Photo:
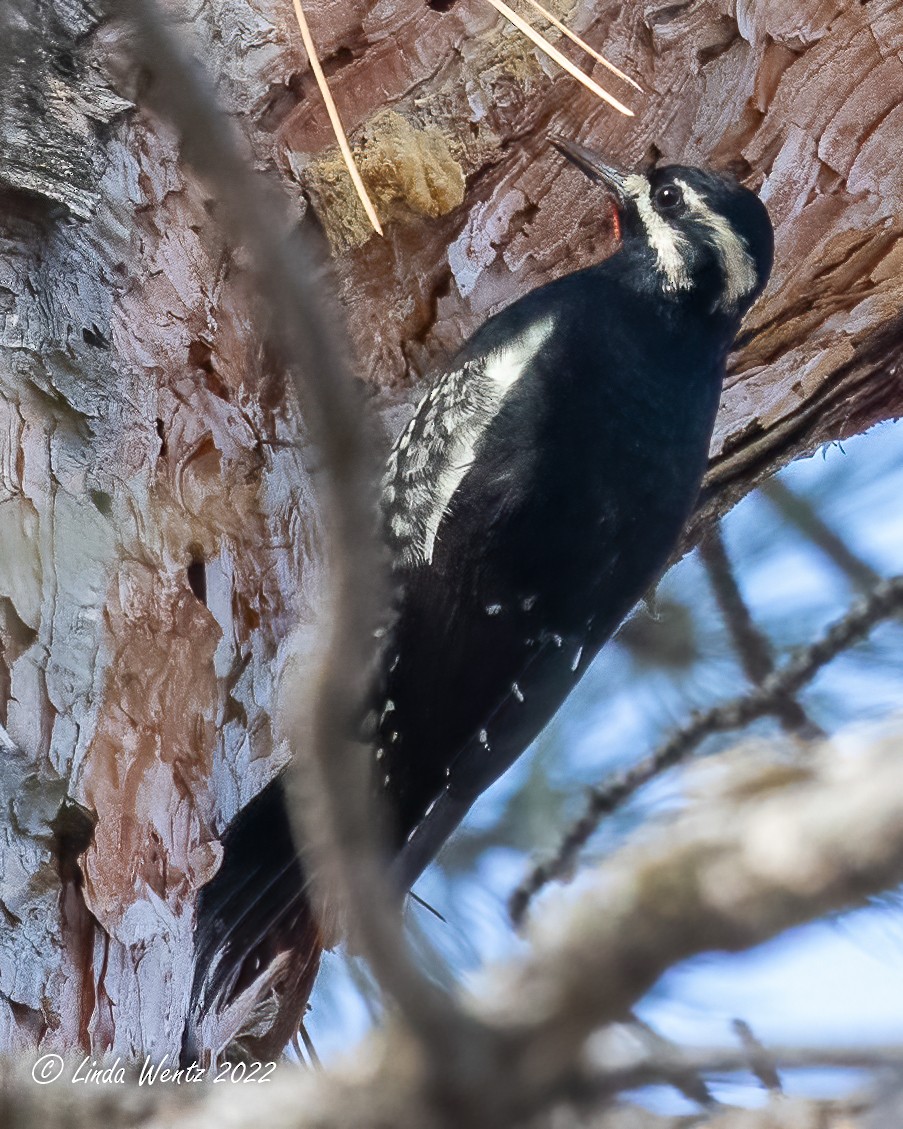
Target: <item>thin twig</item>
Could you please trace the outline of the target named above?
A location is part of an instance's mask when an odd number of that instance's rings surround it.
[[[519,15],[501,0],[487,0],[493,7],[555,62],[579,82],[601,99],[623,114],[630,117],[635,116],[630,109],[607,92],[583,71],[574,64]]]
[[[569,28],[559,20],[536,0],[525,0],[528,4],[552,25],[608,70],[635,88],[639,93],[644,93],[643,88],[633,79],[621,70],[593,48]]]
[[[757,627],[738,585],[726,548],[720,523],[716,523],[701,540],[699,550],[718,606],[746,676],[753,685],[760,686],[775,669],[772,648],[767,638]],[[810,719],[798,701],[792,698],[776,701],[775,715],[786,731],[809,739],[825,735],[823,730]]]
[[[746,676],[753,685],[759,685],[773,672],[774,664],[770,643],[756,627],[748,607],[737,584],[723,538],[719,522],[705,536],[700,543],[699,552],[708,574],[712,590]]]
[[[843,539],[828,525],[808,499],[799,495],[777,477],[772,477],[760,486],[760,492],[786,522],[794,527],[816,546],[860,592],[868,593],[880,579],[880,574],[852,551]]]
[[[646,1046],[649,1056],[661,1062],[669,1062],[668,1071],[669,1082],[689,1100],[707,1108],[717,1104],[706,1082],[700,1072],[685,1066],[681,1047],[662,1035],[634,1013],[631,1017],[630,1026]]]
[[[665,1083],[676,1085],[673,1073],[676,1069],[678,1078],[690,1071],[704,1077],[723,1077],[751,1073],[763,1081],[752,1066],[747,1048],[717,1047],[687,1047],[677,1049],[679,1058],[655,1056],[624,1067],[608,1069],[602,1064],[595,1071],[589,1087],[597,1095],[609,1096],[651,1085]],[[889,1071],[899,1075],[903,1072],[903,1046],[865,1045],[845,1047],[762,1047],[776,1074],[778,1068],[785,1071],[815,1069]]]
[[[306,52],[319,89],[327,110],[334,133],[342,156],[357,194],[374,230],[382,237],[383,231],[373,204],[367,192],[353,156],[340,116],[323,71],[316,49],[300,0],[293,0],[294,11]]]
[[[732,1025],[739,1039],[744,1050],[748,1056],[749,1068],[768,1092],[780,1094],[784,1092],[773,1056],[756,1037],[748,1023],[741,1019],[735,1019]]]
[[[776,705],[797,693],[826,665],[842,652],[861,640],[879,623],[903,610],[903,575],[880,582],[867,598],[859,602],[817,641],[796,651],[784,665],[770,674],[755,690],[703,713],[697,713],[654,753],[590,791],[586,811],[568,830],[554,855],[533,868],[509,899],[509,913],[515,925],[521,922],[532,898],[550,882],[565,874],[602,819],[616,810],[639,789],[659,774],[684,760],[709,736],[740,728],[759,718],[774,713]]]

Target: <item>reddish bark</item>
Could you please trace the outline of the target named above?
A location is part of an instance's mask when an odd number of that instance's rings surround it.
[[[53,17],[25,2],[28,19],[50,21],[28,72],[9,71],[1,175],[8,187],[0,220],[0,414],[0,716],[15,746],[4,761],[3,942],[0,946],[0,1049],[42,1045],[129,1054],[177,1050],[188,997],[193,899],[218,862],[217,833],[285,760],[274,727],[278,679],[287,657],[317,643],[291,634],[317,594],[318,524],[300,422],[256,333],[253,306],[241,283],[240,257],[223,249],[208,196],[181,167],[170,132],[112,94],[101,63],[113,31],[94,28],[80,0],[65,0]],[[547,129],[574,135],[626,165],[657,157],[727,166],[764,194],[778,230],[775,274],[733,363],[712,451],[716,509],[725,509],[763,475],[814,446],[899,414],[903,292],[903,21],[895,0],[604,5],[560,2],[555,11],[644,85],[646,97],[618,88],[638,114],[624,120],[545,62],[481,0],[429,5],[418,0],[307,0],[308,17],[387,234],[371,235],[335,157],[327,122],[285,0],[178,7],[229,107],[245,126],[258,159],[332,239],[336,276],[360,365],[394,429],[423,374],[488,313],[533,286],[604,255],[612,245],[607,212],[596,191],[549,149]],[[65,792],[98,817],[92,844],[61,888],[50,827]],[[16,101],[15,82],[34,94],[30,105]]]

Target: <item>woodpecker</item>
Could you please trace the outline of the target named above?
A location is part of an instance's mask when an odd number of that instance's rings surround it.
[[[620,172],[577,143],[555,137],[553,145],[597,184],[600,217],[613,213],[620,244],[609,258],[536,289],[483,323],[432,386],[392,450],[385,473],[382,503],[386,536],[393,557],[399,600],[373,702],[378,717],[373,780],[390,813],[395,877],[408,890],[482,792],[501,775],[540,733],[601,648],[663,568],[695,504],[704,471],[728,354],[743,317],[767,283],[773,259],[773,233],[767,211],[755,194],[724,175],[676,164],[641,173]],[[260,794],[225,833],[222,869],[200,898],[194,1009],[225,1006],[282,952],[293,952],[295,1023],[315,975],[319,948],[277,781]]]

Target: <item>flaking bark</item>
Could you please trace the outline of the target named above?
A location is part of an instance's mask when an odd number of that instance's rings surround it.
[[[4,728],[0,865],[0,1051],[44,1048],[136,1055],[177,1050],[187,1002],[195,893],[217,866],[219,830],[285,760],[273,725],[279,677],[287,659],[317,644],[292,631],[318,597],[319,524],[309,480],[316,461],[276,360],[263,349],[240,258],[224,249],[211,196],[183,169],[172,134],[135,105],[142,77],[111,79],[105,60],[121,33],[79,0],[23,0],[7,6],[0,128],[0,720]],[[903,292],[903,19],[894,0],[667,4],[558,4],[556,12],[645,86],[646,98],[625,92],[638,117],[622,119],[549,65],[479,0],[432,6],[411,0],[308,0],[305,6],[336,98],[360,151],[362,172],[386,220],[386,240],[368,233],[336,155],[287,2],[218,0],[174,9],[249,137],[256,159],[328,235],[359,365],[394,431],[427,370],[490,312],[528,289],[610,251],[611,231],[597,192],[547,147],[547,129],[576,135],[626,165],[658,157],[728,167],[763,193],[778,230],[775,274],[732,364],[712,451],[710,513],[724,511],[766,473],[818,445],[899,414]]]

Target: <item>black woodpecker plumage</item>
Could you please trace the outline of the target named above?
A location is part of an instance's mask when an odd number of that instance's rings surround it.
[[[607,260],[543,286],[510,305],[479,328],[435,383],[392,451],[384,482],[383,509],[401,597],[374,706],[379,716],[374,780],[391,810],[397,880],[407,890],[482,792],[503,773],[542,730],[600,649],[663,568],[694,506],[706,463],[727,357],[743,317],[768,281],[774,238],[766,209],[753,193],[726,177],[692,167],[666,166],[647,174],[622,174],[574,142],[555,139],[554,145],[598,184],[600,213],[614,204],[621,245]],[[295,949],[309,991],[318,955],[304,956],[314,937],[277,781],[261,794],[226,833],[223,867],[200,899],[195,1009],[223,1008],[278,952]]]

